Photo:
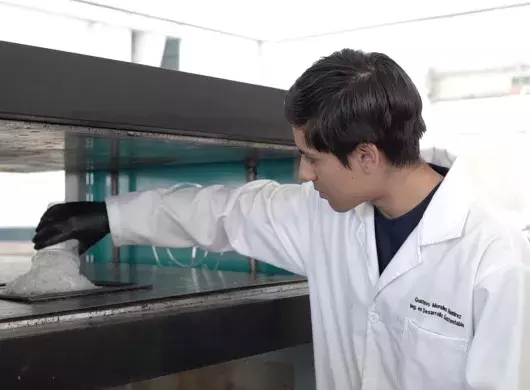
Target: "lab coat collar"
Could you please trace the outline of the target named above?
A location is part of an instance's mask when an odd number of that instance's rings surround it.
[[[421,151],[421,156],[429,164],[449,169],[442,183],[434,195],[419,224],[419,246],[429,245],[460,237],[467,217],[470,203],[470,193],[466,176],[469,172],[464,162],[444,149],[439,149],[433,147]],[[362,231],[368,227],[373,227],[373,206],[367,202],[356,208],[356,212],[361,216],[362,222]]]
[[[471,200],[471,192],[468,187],[469,179],[469,173],[467,165],[463,159],[457,159],[445,150],[433,148],[422,152],[422,156],[427,162],[448,168],[449,170],[440,186],[434,195],[421,220],[418,226],[419,239],[418,242],[420,247],[434,244],[461,237],[466,222]]]
[[[421,247],[438,243],[457,238],[462,235],[470,204],[466,182],[466,171],[465,163],[460,162],[445,150],[432,148],[422,151],[422,158],[428,163],[449,169],[449,170],[426,210],[422,219],[417,227],[396,254],[380,278],[379,275],[373,216],[373,205],[366,203],[361,205],[355,210],[362,219],[357,231],[357,239],[363,244],[368,260],[369,275],[373,284],[377,285],[376,294],[395,279],[401,275],[422,263]]]

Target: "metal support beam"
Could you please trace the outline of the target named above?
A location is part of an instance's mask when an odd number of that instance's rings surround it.
[[[257,163],[255,158],[251,157],[246,160],[246,178],[247,182],[253,181],[257,179]],[[249,258],[249,262],[250,272],[252,276],[255,276],[257,272],[257,267],[256,260],[252,258]]]
[[[119,194],[119,139],[111,139],[111,164],[112,168],[110,172],[110,195],[114,196]],[[112,260],[115,264],[120,262],[120,249],[112,244]]]

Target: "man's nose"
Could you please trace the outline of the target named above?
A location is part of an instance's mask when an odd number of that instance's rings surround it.
[[[313,168],[311,164],[302,158],[301,158],[299,166],[299,179],[302,181],[313,181],[316,179],[316,175]]]

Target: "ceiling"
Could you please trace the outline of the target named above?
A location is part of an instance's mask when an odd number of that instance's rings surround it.
[[[419,20],[451,15],[512,6],[529,3],[523,1],[507,0],[449,0],[443,1],[421,0],[377,0],[360,2],[351,0],[273,0],[260,2],[247,0],[87,0],[71,0],[76,3],[97,4],[114,9],[121,9],[166,20],[171,20],[258,40],[271,41],[283,40],[333,32],[356,29],[415,20]]]

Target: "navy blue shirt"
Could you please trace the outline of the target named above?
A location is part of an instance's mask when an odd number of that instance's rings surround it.
[[[399,217],[391,219],[386,217],[374,206],[374,220],[378,261],[380,275],[384,270],[407,238],[419,223],[423,215],[440,184],[438,184],[424,200],[413,209]]]

